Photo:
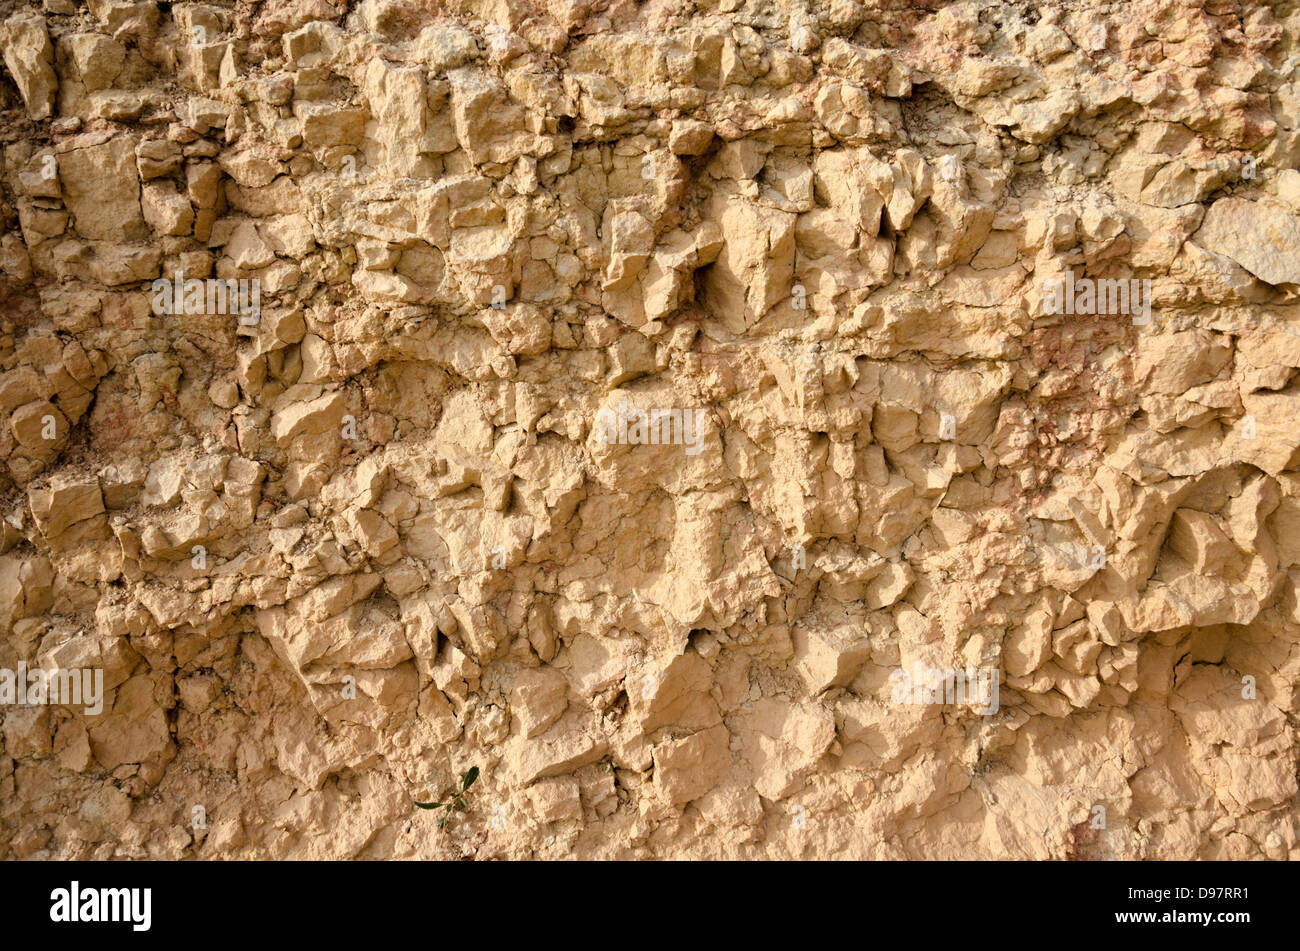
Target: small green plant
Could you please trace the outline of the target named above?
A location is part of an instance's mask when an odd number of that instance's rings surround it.
[[[445,810],[445,814],[440,818],[437,824],[439,829],[443,829],[449,818],[456,812],[468,811],[466,793],[470,787],[477,779],[479,775],[479,767],[473,766],[463,776],[460,790],[452,795],[447,801],[426,803],[416,801],[414,804],[419,808],[428,810],[441,808]]]

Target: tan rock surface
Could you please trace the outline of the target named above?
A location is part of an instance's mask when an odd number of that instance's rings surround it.
[[[0,209],[0,845],[9,858],[1300,858],[1296,720],[1300,669],[1300,13],[1293,4],[908,2],[456,3],[45,3],[15,0],[0,15]],[[102,704],[7,698],[3,675],[22,666],[102,673]],[[480,777],[444,830],[413,802],[448,796],[473,766]]]

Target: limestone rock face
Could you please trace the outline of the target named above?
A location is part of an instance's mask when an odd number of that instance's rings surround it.
[[[12,14],[0,28],[0,46],[3,50],[3,60],[9,75],[17,86],[30,119],[40,120],[49,118],[53,111],[60,82],[53,66],[54,50],[48,35],[44,18],[33,9]]]
[[[15,1],[0,24],[0,209],[0,855],[12,858],[1300,858],[1296,723],[1300,692],[1300,83],[1293,74],[1300,19],[1292,5],[1171,3],[1135,16],[1127,5],[755,0],[739,3],[112,2]],[[471,767],[479,776],[445,826],[411,804],[460,792]],[[17,671],[41,671],[17,699]]]
[[[1236,198],[1221,198],[1209,207],[1202,225],[1195,237],[1203,248],[1231,259],[1269,285],[1300,284],[1300,264],[1294,251],[1300,246],[1300,215],[1292,208],[1279,202],[1257,202]]]

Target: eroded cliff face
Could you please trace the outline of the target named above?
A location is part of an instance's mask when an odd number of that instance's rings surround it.
[[[1299,6],[1222,0],[1033,3],[781,0],[703,2],[298,0],[235,3],[9,2],[1,6],[4,75],[0,477],[0,667],[102,672],[103,705],[8,701],[0,710],[0,852],[9,857],[1298,857],[1296,676],[1300,669],[1300,171]],[[445,827],[413,800],[445,799],[472,766],[481,774]]]

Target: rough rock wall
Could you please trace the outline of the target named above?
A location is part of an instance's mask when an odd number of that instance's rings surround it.
[[[1300,670],[1300,171],[1300,6],[1224,0],[1102,2],[438,0],[21,3],[3,2],[3,224],[0,252],[1,666],[103,671],[103,707],[12,702],[0,709],[0,853],[10,857],[1297,857],[1297,674]],[[473,766],[481,775],[444,827],[412,801],[446,797]]]

